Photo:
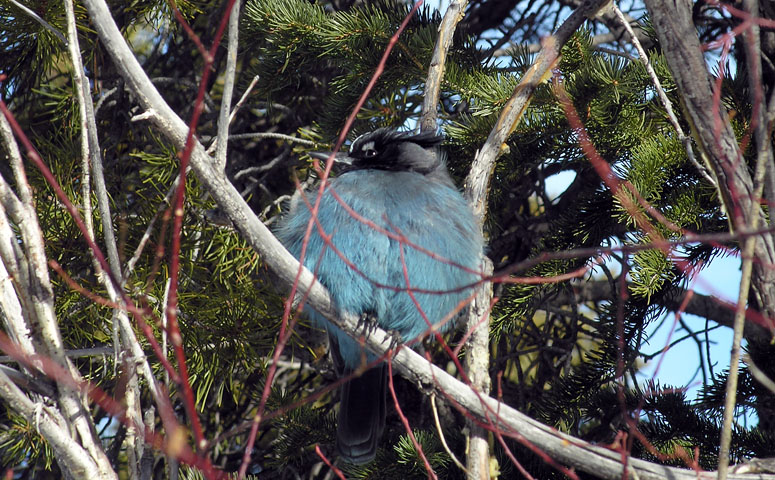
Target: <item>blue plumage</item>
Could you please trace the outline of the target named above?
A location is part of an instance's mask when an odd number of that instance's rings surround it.
[[[444,161],[425,149],[439,144],[441,137],[426,134],[414,135],[381,129],[356,139],[346,160],[350,162],[339,176],[330,180],[320,205],[318,221],[335,248],[359,270],[352,269],[327,245],[315,227],[309,240],[304,264],[329,291],[338,309],[357,315],[366,314],[375,319],[383,329],[397,331],[405,343],[428,330],[428,325],[406,289],[406,275],[412,289],[430,290],[436,293],[413,293],[428,321],[435,325],[446,318],[473,290],[468,287],[480,280],[479,275],[465,269],[478,271],[482,244],[478,226],[465,201],[448,176]],[[357,463],[372,460],[384,420],[384,368],[379,368],[376,373],[366,374],[343,389],[338,444],[340,452],[348,460]],[[318,324],[327,328],[347,373],[355,369],[366,359],[371,362],[375,357],[365,351],[359,344],[308,307],[305,312]],[[278,236],[292,254],[299,258],[310,213],[305,201],[298,200],[278,230]],[[450,261],[435,258],[354,218],[336,199],[332,190],[359,215],[415,245]],[[453,325],[454,317],[441,328],[446,329]],[[373,403],[373,414],[363,405]],[[314,204],[314,195],[308,194],[308,203]],[[346,398],[356,394],[367,399]],[[357,408],[355,414],[346,410]]]

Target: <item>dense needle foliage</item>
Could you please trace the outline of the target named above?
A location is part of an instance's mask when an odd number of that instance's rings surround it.
[[[601,247],[646,245],[654,239],[605,184],[585,154],[555,90],[565,89],[601,160],[677,227],[700,233],[723,233],[730,228],[714,187],[691,165],[644,68],[629,47],[600,48],[592,39],[608,30],[605,24],[591,23],[567,43],[553,79],[540,87],[497,162],[490,187],[485,232],[489,255],[497,270],[527,277],[549,277],[591,267],[575,280],[542,284],[496,283],[491,330],[491,377],[504,402],[564,432],[605,445],[622,442],[620,432],[641,432],[628,446],[635,456],[685,467],[687,457],[709,470],[716,467],[726,371],[704,379],[699,400],[686,397],[683,385],[663,385],[637,376],[649,353],[665,345],[649,345],[648,333],[681,303],[691,274],[716,256],[736,253],[738,244],[691,243],[672,251],[643,249],[608,252],[602,264],[598,253],[515,265],[543,254]],[[231,134],[280,133],[308,140],[302,143],[275,137],[238,138],[230,142],[227,174],[262,220],[274,223],[298,181],[316,175],[306,152],[330,148],[411,4],[388,0],[369,2],[285,0],[247,0],[242,8],[236,101],[256,75],[259,80],[232,124]],[[219,215],[212,200],[193,175],[188,178],[181,252],[179,315],[191,380],[214,465],[237,472],[277,340],[285,294],[261,259]],[[131,118],[141,112],[97,38],[83,8],[76,7],[81,47],[92,88],[106,177],[122,263],[136,262],[126,282],[126,291],[160,315],[167,285],[171,226],[166,198],[178,173],[178,152],[152,126]],[[477,0],[458,29],[443,78],[439,122],[453,175],[461,181],[535,54],[527,46],[549,33],[574,2],[502,2]],[[83,198],[78,115],[66,46],[53,34],[15,6],[5,2],[0,7],[0,93],[70,197],[79,204],[97,201]],[[264,478],[315,477],[316,445],[333,458],[336,391],[306,401],[335,378],[321,333],[307,326],[303,317],[283,353],[248,471]],[[161,94],[184,120],[191,117],[204,62],[164,1],[112,2],[111,11]],[[426,76],[442,16],[426,4],[410,21],[348,137],[379,127],[411,128],[418,121]],[[120,397],[128,365],[108,352],[115,336],[109,308],[94,304],[54,276],[58,319],[68,348],[106,347],[106,354],[76,359],[80,372],[107,391]],[[78,229],[35,168],[28,169],[48,254],[82,287],[104,295]],[[775,455],[775,396],[742,369],[738,398],[740,420],[733,432],[732,461]],[[4,408],[0,413],[0,464],[15,466],[17,478],[56,478],[56,461],[35,427]],[[425,478],[427,472],[394,409],[376,462],[361,468],[344,466],[348,478]],[[440,478],[463,478],[440,441],[426,396],[396,376],[395,388],[420,446]],[[751,110],[745,79],[745,56],[734,50],[737,72],[725,72],[721,102],[741,140],[748,132]],[[197,134],[206,147],[214,139],[227,52],[224,46],[217,53]],[[176,6],[208,46],[224,13],[224,2],[178,1]],[[115,469],[125,469],[124,429],[95,407],[95,419]],[[731,327],[710,313],[704,329],[686,326],[678,335],[699,346],[695,364],[672,367],[692,370],[727,361],[705,353],[705,330]],[[673,106],[682,103],[646,18],[640,18],[651,61]],[[448,448],[463,458],[465,416],[445,406],[441,420]],[[559,478],[561,474],[514,440],[505,444],[535,478]],[[748,337],[747,349],[753,361],[774,377],[773,350],[764,338]],[[60,2],[33,1],[26,4],[59,31],[66,31]],[[697,20],[700,34],[711,40],[733,22],[700,8]],[[497,440],[492,449],[504,479],[518,474]],[[651,222],[663,237],[677,241],[682,235],[665,223]],[[153,478],[166,478],[165,459],[157,451]],[[442,367],[449,362],[437,344],[425,347]],[[149,244],[135,254],[151,221]],[[645,12],[638,2],[628,5],[637,19]],[[180,419],[186,418],[180,398],[172,395]],[[751,165],[756,154],[750,147],[744,152]],[[165,375],[152,355],[158,379]],[[101,238],[101,223],[95,218],[96,237]],[[13,178],[4,162],[0,174]],[[152,325],[161,340],[162,325]],[[154,404],[146,393],[144,407]]]

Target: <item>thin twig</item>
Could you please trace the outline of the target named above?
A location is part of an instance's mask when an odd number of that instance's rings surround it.
[[[231,113],[229,119],[232,123],[236,115],[245,102],[246,102],[249,95],[257,83],[259,79],[259,75],[255,75],[251,81],[251,82],[234,108]]]
[[[438,480],[437,476],[433,470],[423,450],[417,440],[406,417],[401,410],[396,394],[394,386],[392,370],[392,362],[388,361],[388,388],[393,401],[393,403],[404,426],[404,428],[417,453],[424,464],[427,474],[430,479]]]
[[[257,83],[259,79],[258,75],[254,76],[246,90],[241,97],[231,112],[229,116],[229,125],[233,122],[236,115],[246,101],[250,93]],[[218,146],[218,135],[216,137],[208,148],[207,150],[207,154],[212,154]],[[229,137],[231,140],[234,136]]]
[[[229,137],[229,141],[236,140],[252,139],[256,138],[261,139],[279,139],[302,144],[302,145],[315,146],[320,144],[316,142],[284,134],[276,133],[267,133],[258,132],[254,133],[249,133],[230,135]]]
[[[729,458],[739,373],[738,369],[741,353],[741,345],[745,321],[745,316],[752,280],[757,237],[748,237],[742,246],[742,275],[735,315],[733,342],[730,355],[729,373],[726,386],[725,401],[719,452],[718,480],[726,480],[729,463]],[[757,147],[757,160],[754,177],[754,200],[760,199],[764,190],[764,181],[768,164],[772,162],[772,153],[769,147],[770,140],[767,131],[761,70],[761,52],[759,46],[759,27],[753,20],[743,34],[747,49],[749,89],[753,108],[752,119]],[[756,229],[762,218],[759,201],[753,201],[750,207],[748,228]],[[754,20],[759,12],[758,0],[744,0],[743,5]],[[740,226],[744,219],[742,215],[735,222],[736,226]]]
[[[441,442],[444,449],[450,457],[455,465],[468,475],[468,472],[464,465],[460,462],[451,450],[447,444],[443,430],[441,426],[436,405],[436,397],[435,393],[430,395],[431,406],[432,414],[433,412],[434,422]]]
[[[156,222],[162,213],[171,206],[171,200],[179,182],[179,177],[176,177],[172,184],[168,189],[167,193],[149,222],[131,258],[127,262],[123,274],[123,282],[127,281],[133,271],[135,266],[139,260],[146,245],[150,239]]]
[[[758,381],[766,388],[775,394],[775,381],[768,377],[766,373],[764,372],[754,363],[749,354],[744,354],[742,360],[747,366],[752,376]]]
[[[673,110],[671,102],[667,96],[655,71],[652,66],[644,49],[632,27],[622,11],[614,3],[613,7],[615,15],[627,32],[633,45],[637,50],[639,57],[654,85],[659,98],[665,109],[671,124],[676,131],[679,139],[686,151],[688,158],[702,176],[713,185],[716,186],[717,182],[710,174],[707,169],[698,162],[694,154],[691,142],[691,138],[686,136]]]
[[[67,45],[68,43],[65,37],[59,30],[54,27],[32,10],[20,3],[16,0],[10,0],[13,5],[14,5],[32,18],[39,23],[45,28],[54,34],[63,44]]]
[[[751,277],[753,266],[753,254],[757,237],[748,237],[745,242],[742,252],[742,275],[735,315],[733,334],[733,342],[730,355],[730,364],[726,387],[724,411],[720,441],[718,472],[718,480],[726,480],[729,462],[729,452],[736,399],[736,394],[738,375],[738,370],[748,294],[751,284]],[[759,218],[757,215],[754,219]]]

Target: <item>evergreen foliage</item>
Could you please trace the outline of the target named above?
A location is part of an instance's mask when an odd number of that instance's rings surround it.
[[[574,281],[532,284],[504,282],[494,286],[499,300],[492,311],[490,375],[507,403],[564,432],[608,446],[617,441],[617,433],[637,430],[649,442],[632,441],[633,456],[684,467],[686,457],[711,470],[716,467],[726,371],[706,379],[697,403],[676,387],[643,382],[637,375],[649,347],[646,328],[665,321],[669,306],[679,302],[689,272],[676,267],[676,258],[694,269],[739,245],[690,244],[669,255],[658,249],[629,250],[654,241],[605,185],[582,150],[549,81],[540,87],[494,168],[484,228],[496,273],[543,255],[585,248],[626,247],[599,264],[596,256],[548,259],[511,273],[525,277],[551,277],[589,266],[590,272]],[[311,140],[314,147],[270,138],[231,141],[227,173],[254,210],[271,225],[296,184],[315,174],[304,153],[325,148],[336,137],[380,60],[389,39],[412,6],[396,0],[366,2],[287,0],[246,0],[242,12],[237,92],[242,92],[256,74],[260,80],[231,128],[231,133],[280,132]],[[193,389],[214,464],[232,473],[239,469],[252,419],[259,405],[283,315],[284,294],[260,258],[234,230],[212,221],[214,204],[194,176],[188,176],[181,249],[179,316]],[[567,43],[555,79],[567,91],[601,159],[673,224],[702,234],[728,231],[728,219],[713,188],[690,163],[643,66],[626,55],[614,55],[593,45],[596,26],[590,25]],[[148,124],[131,120],[140,111],[97,39],[84,9],[76,9],[83,60],[92,81],[108,190],[123,263],[134,261],[125,289],[161,317],[168,271],[171,225],[166,197],[178,174],[178,152]],[[71,199],[97,207],[95,198],[82,199],[78,112],[66,48],[53,34],[11,4],[0,4],[0,73],[7,75],[0,92]],[[336,390],[319,395],[334,379],[320,332],[309,327],[302,316],[286,349],[267,403],[248,472],[265,478],[310,477],[321,460],[314,447],[334,459]],[[464,20],[448,57],[441,98],[440,125],[453,174],[461,181],[535,54],[513,46],[505,57],[494,57],[484,35]],[[182,118],[190,118],[204,62],[164,1],[112,2],[111,11],[162,95]],[[441,16],[426,5],[410,20],[348,138],[376,128],[413,126],[418,120],[427,73]],[[104,296],[79,231],[40,174],[28,168],[48,254],[81,286]],[[775,397],[742,367],[738,399],[741,420],[733,431],[732,461],[775,455]],[[57,312],[67,349],[112,345],[114,333],[110,308],[93,304],[54,275]],[[5,407],[0,410],[0,463],[15,466],[16,478],[36,478],[44,470],[58,471],[50,448],[32,426]],[[425,478],[428,472],[394,412],[374,464],[342,467],[348,478]],[[464,478],[442,445],[425,396],[409,383],[396,379],[396,391],[422,450],[440,478]],[[515,456],[535,478],[559,478],[563,475],[516,441],[505,439],[508,453],[496,439],[491,446],[504,479],[517,475],[507,455]],[[740,139],[748,132],[751,107],[743,73],[726,72],[722,100]],[[83,374],[111,394],[121,395],[123,361],[108,354],[76,361]],[[189,0],[175,3],[207,46],[223,13],[222,2]],[[95,408],[108,454],[117,470],[126,469],[125,428]],[[206,146],[215,134],[222,78],[212,79],[198,133]],[[465,455],[464,416],[454,410],[441,418],[446,443],[459,459]],[[775,379],[774,346],[751,340],[747,348],[752,360]],[[649,58],[674,106],[681,103],[665,62],[655,44]],[[60,31],[65,31],[63,8],[58,2],[33,1],[31,8]],[[606,286],[607,294],[588,299],[577,292],[585,282]],[[560,173],[573,177],[558,195],[549,179]],[[168,478],[161,452],[155,452],[154,478]],[[681,234],[655,221],[651,222],[665,239],[678,239]],[[436,344],[425,346],[439,366],[449,361]],[[537,20],[552,29],[550,12],[568,11],[554,5]],[[213,67],[220,74],[225,68],[225,49],[220,49]],[[134,253],[151,221],[150,242],[140,253]],[[200,473],[184,466],[181,478],[201,479]],[[177,415],[185,419],[182,399],[172,395]],[[12,183],[9,166],[2,164],[0,173]],[[102,227],[95,213],[95,236],[100,240]],[[748,147],[745,160],[752,165],[756,153]],[[519,42],[537,42],[535,30]],[[163,378],[162,368],[154,358],[156,378]],[[142,399],[144,409],[154,404],[149,394]],[[158,339],[162,326],[153,324]]]

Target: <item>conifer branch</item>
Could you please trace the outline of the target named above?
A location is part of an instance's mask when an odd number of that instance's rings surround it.
[[[454,401],[467,412],[471,412],[484,421],[497,418],[494,412],[499,412],[498,423],[499,432],[513,437],[515,431],[519,431],[534,444],[562,462],[605,478],[622,478],[621,454],[601,447],[596,447],[558,433],[489,398],[485,398],[430,364],[409,349],[402,348],[396,359],[396,367],[411,379],[418,379]],[[199,144],[195,142],[192,157],[192,167],[199,178],[252,247],[262,253],[262,259],[279,275],[286,286],[293,284],[295,272],[300,272],[299,291],[309,293],[307,300],[319,312],[347,331],[355,331],[358,319],[345,316],[339,321],[325,291],[314,283],[312,274],[303,268],[286,252],[243,202],[235,188],[220,174],[211,168],[211,162]],[[169,108],[150,84],[113,24],[106,6],[98,0],[85,0],[102,41],[143,108],[150,113],[149,117],[159,129],[179,147],[184,144],[187,127]],[[697,478],[698,472],[661,466],[638,460],[629,460],[629,468],[642,479],[671,477],[681,479]],[[382,344],[388,337],[380,330],[376,330],[367,340],[371,351],[382,352],[388,343]],[[759,476],[768,479],[773,476]]]
[[[653,68],[649,60],[646,52],[633,29],[623,13],[615,4],[613,8],[614,13],[629,36],[632,43],[638,53],[639,58],[644,65],[654,85],[660,100],[665,108],[667,114],[670,121],[677,133],[679,141],[683,144],[689,160],[695,167],[700,174],[711,184],[716,186],[717,182],[701,164],[696,160],[693,150],[690,137],[686,136],[672,108],[672,103],[667,96],[656,73]]]
[[[63,44],[67,44],[68,42],[63,34],[35,12],[29,8],[15,0],[10,0],[11,3],[28,15],[45,28],[55,35]]]
[[[483,224],[486,211],[486,198],[491,176],[495,166],[495,161],[508,137],[512,133],[525,110],[534,91],[543,80],[559,57],[560,50],[571,34],[579,28],[583,21],[604,4],[605,0],[589,0],[573,12],[553,36],[544,41],[544,46],[532,66],[524,76],[500,114],[497,122],[485,143],[476,155],[465,183],[465,196],[480,225]],[[489,394],[489,321],[479,321],[483,314],[488,316],[489,305],[492,294],[492,285],[488,283],[478,289],[476,298],[468,310],[466,318],[466,331],[471,333],[469,341],[470,351],[466,358],[466,366],[475,383],[472,387],[479,388],[485,394]],[[487,436],[480,428],[472,426],[472,445],[467,458],[468,478],[488,478],[489,470]],[[485,258],[483,265],[483,273],[486,277],[492,274],[492,262]]]

